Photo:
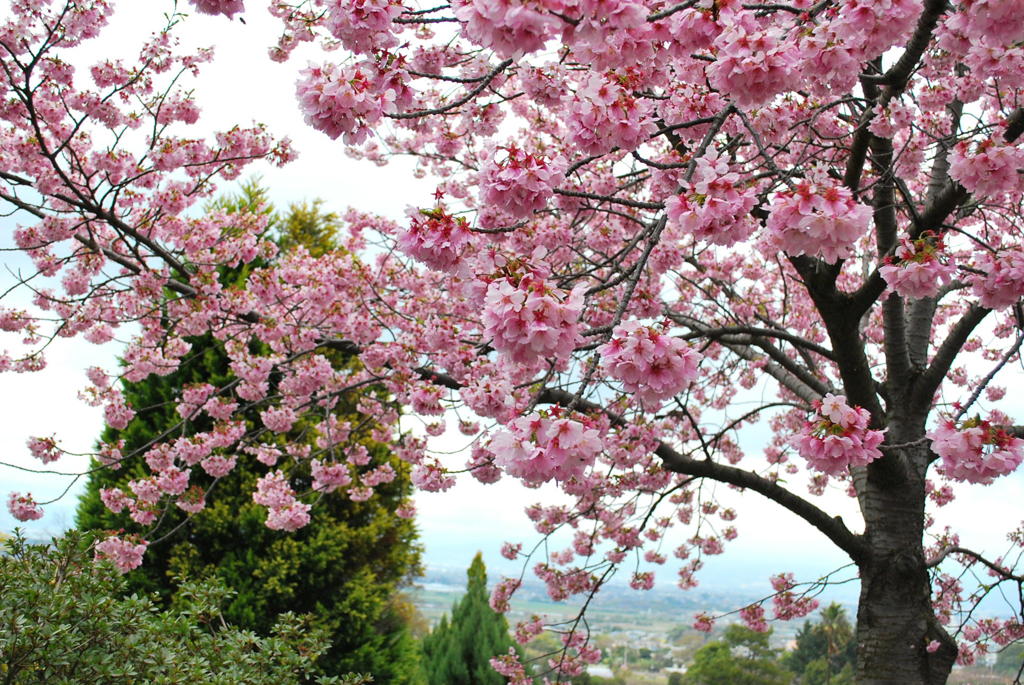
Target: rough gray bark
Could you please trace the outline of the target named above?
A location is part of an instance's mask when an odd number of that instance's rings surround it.
[[[917,468],[927,460],[927,446],[915,446],[893,450],[886,457],[904,466],[900,477],[893,477],[892,469],[868,468],[861,500],[866,526],[864,537],[868,552],[860,563],[861,589],[857,620],[858,658],[857,682],[867,685],[939,685],[946,682],[956,656],[956,644],[937,622],[930,599],[931,591],[922,542],[925,498],[923,469]],[[940,643],[939,649],[928,653],[927,646],[934,640]]]

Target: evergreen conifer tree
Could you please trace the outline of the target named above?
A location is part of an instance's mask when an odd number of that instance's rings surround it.
[[[424,668],[430,685],[503,685],[504,679],[489,664],[491,658],[508,653],[509,648],[514,646],[505,617],[491,609],[488,599],[486,568],[479,551],[467,571],[467,592],[453,607],[450,621],[445,615],[438,625],[423,641]]]
[[[176,507],[161,509],[163,530],[172,531],[149,546],[146,564],[127,575],[127,587],[132,592],[155,593],[166,604],[173,604],[185,580],[214,577],[236,593],[223,612],[231,624],[266,635],[282,612],[309,613],[317,626],[325,628],[333,644],[318,663],[329,675],[355,671],[373,674],[376,683],[421,683],[417,646],[402,616],[407,608],[397,590],[420,570],[420,552],[414,523],[394,514],[412,490],[407,465],[392,456],[389,461],[399,476],[391,483],[377,487],[378,496],[361,503],[336,495],[323,497],[311,508],[312,523],[295,533],[271,530],[264,525],[266,511],[251,500],[256,481],[267,469],[250,458],[240,459],[229,475],[215,480],[193,466],[191,481],[216,492],[206,508],[191,517]],[[127,492],[127,482],[144,474],[142,454],[152,440],[170,430],[185,436],[211,428],[207,417],[183,421],[175,409],[182,389],[194,383],[224,384],[229,374],[228,360],[220,342],[208,336],[190,339],[192,356],[175,373],[123,384],[122,391],[134,407],[144,407],[123,431],[105,430],[103,442],[125,441],[122,451],[126,457],[119,470],[93,470],[76,514],[79,529],[138,529],[125,513],[113,514],[101,503],[100,489],[118,487]],[[268,227],[283,247],[300,245],[315,255],[331,249],[338,219],[315,203],[294,205],[284,217],[272,216]],[[308,459],[294,459],[284,454],[275,467],[287,472],[296,491],[308,490],[311,482]],[[221,201],[212,209],[234,211],[266,205],[264,192],[255,184],[246,185],[241,197]],[[221,269],[221,282],[226,288],[244,281],[248,271]],[[359,426],[361,420],[350,403],[336,407],[338,418]],[[376,457],[386,456],[386,447],[366,439],[360,443]],[[304,431],[312,443],[311,427],[300,422],[287,437],[293,440]],[[330,352],[332,364],[351,363],[338,352]]]

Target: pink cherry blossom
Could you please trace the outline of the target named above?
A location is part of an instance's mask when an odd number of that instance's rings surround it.
[[[768,625],[765,616],[764,608],[759,604],[754,604],[745,607],[739,611],[740,618],[745,625],[752,630],[758,632],[768,632]]]
[[[773,198],[767,229],[781,250],[791,255],[807,255],[818,256],[830,263],[852,256],[856,242],[867,233],[872,221],[870,208],[855,201],[847,188],[837,185],[826,185],[804,182],[798,185],[795,191],[778,193]]]
[[[244,0],[189,0],[195,7],[198,12],[211,15],[222,14],[230,18],[236,13],[244,12]]]
[[[750,212],[758,201],[755,187],[741,187],[739,174],[730,171],[728,163],[713,151],[697,160],[693,180],[687,192],[670,197],[666,203],[666,212],[669,219],[678,223],[683,230],[699,239],[721,245],[732,245],[749,237],[758,227]]]
[[[566,123],[573,141],[580,149],[589,154],[601,154],[616,148],[635,150],[655,129],[654,123],[651,119],[651,106],[649,101],[637,98],[622,84],[598,75],[592,75],[578,89],[574,98],[568,102],[568,117]]]
[[[453,216],[440,207],[430,210],[420,210],[411,216],[410,226],[399,236],[398,245],[401,250],[430,267],[437,270],[450,273],[457,273],[462,262],[463,255],[472,238],[472,233],[465,218]]]
[[[57,445],[56,439],[51,438],[30,438],[28,441],[28,447],[31,454],[45,464],[55,461],[61,457],[63,452]]]
[[[598,430],[572,418],[546,413],[535,413],[512,420],[492,438],[489,448],[495,455],[495,463],[511,475],[530,482],[544,482],[552,479],[563,480],[574,477],[580,477],[603,447]]]
[[[792,444],[813,468],[830,475],[840,475],[849,467],[866,465],[882,456],[879,446],[884,438],[884,430],[868,429],[870,417],[866,409],[851,407],[847,404],[845,397],[828,394],[820,401],[817,410],[818,418],[806,424],[803,432],[793,437]]]
[[[927,434],[932,442],[932,450],[942,458],[942,471],[951,479],[975,483],[989,483],[995,478],[1013,472],[1024,459],[1024,440],[1012,436],[1002,429],[985,420],[974,418],[957,425],[951,421],[944,421]]]
[[[136,568],[141,565],[143,556],[149,543],[133,536],[123,538],[115,535],[107,538],[95,545],[96,559],[103,559],[111,561],[121,573],[125,573]]]
[[[710,633],[714,626],[715,619],[712,617],[704,613],[700,613],[695,616],[693,627],[695,630],[706,633]]]
[[[470,39],[490,48],[503,57],[516,58],[542,48],[561,26],[561,22],[552,12],[566,9],[564,0],[543,0],[539,1],[515,0],[461,0],[453,6],[455,16],[463,23],[463,30]]]
[[[537,276],[525,275],[516,284],[510,278],[500,278],[487,285],[483,314],[484,334],[491,337],[494,348],[506,355],[514,362],[527,364],[547,358],[567,358],[577,343],[579,331],[579,315],[583,306],[583,288],[577,287],[568,293],[558,291]]]
[[[702,358],[701,354],[691,348],[683,341],[665,334],[657,328],[641,326],[640,321],[632,320],[616,326],[610,341],[598,349],[601,359],[601,369],[610,376],[622,382],[625,390],[636,395],[646,408],[654,409],[686,388],[697,377],[697,367]]]
[[[17,492],[11,492],[8,497],[7,506],[9,513],[18,521],[27,521],[40,519],[43,515],[43,510],[35,501],[30,493],[23,495]]]
[[[500,163],[492,159],[485,163],[480,174],[481,200],[516,218],[528,218],[536,211],[543,209],[552,195],[553,189],[563,180],[565,163],[562,159],[548,160],[526,152],[513,145],[503,149],[505,156]]]
[[[933,236],[925,236],[913,242],[903,238],[893,258],[889,258],[879,269],[880,274],[895,291],[904,297],[913,298],[932,297],[956,275],[956,267],[952,260],[943,252],[943,243],[941,237]]]
[[[972,292],[976,295],[983,306],[995,309],[1005,308],[1017,302],[1024,294],[1024,251],[1013,249],[994,254],[984,252],[976,260],[976,265],[982,273],[972,276]]]
[[[1001,144],[993,140],[982,142],[975,150],[969,150],[969,146],[964,142],[955,146],[950,156],[949,175],[969,191],[982,197],[994,197],[1021,188],[1018,170],[1024,167],[1024,150],[1016,146]]]
[[[795,86],[796,58],[793,46],[785,42],[781,30],[774,28],[760,28],[750,19],[751,15],[743,13],[727,25],[713,42],[718,52],[717,59],[707,68],[708,78],[712,85],[735,101],[740,108],[749,109],[767,104],[774,96]]]

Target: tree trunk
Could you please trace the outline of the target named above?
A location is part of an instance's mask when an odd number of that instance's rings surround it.
[[[932,607],[930,582],[922,543],[925,497],[922,466],[927,458],[924,447],[886,454],[885,463],[869,466],[860,499],[865,520],[868,554],[859,564],[861,587],[857,619],[858,661],[857,682],[866,685],[940,685],[946,681],[956,656],[956,644],[937,621]],[[940,644],[937,650],[929,653],[927,646],[934,640]]]

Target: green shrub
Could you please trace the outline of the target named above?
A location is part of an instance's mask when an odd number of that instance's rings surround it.
[[[289,683],[366,683],[364,677],[318,678],[313,661],[329,646],[323,632],[310,628],[294,614],[282,615],[269,638],[227,626],[219,609],[230,593],[220,585],[191,584],[184,588],[174,609],[160,612],[148,597],[123,596],[124,581],[109,562],[93,563],[90,537],[73,532],[49,545],[28,545],[17,531],[0,558],[0,681],[5,685],[60,685],[66,683],[113,683],[165,685],[179,684],[278,685]]]

